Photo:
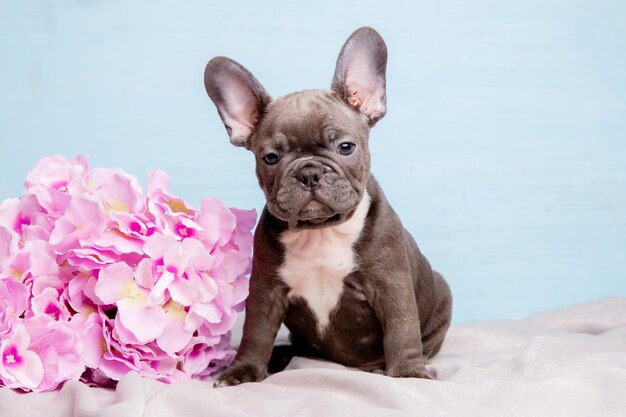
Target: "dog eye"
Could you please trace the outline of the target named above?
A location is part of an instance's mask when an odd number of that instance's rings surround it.
[[[357,146],[353,143],[348,142],[344,142],[339,145],[339,153],[343,155],[349,155],[353,153],[356,147]]]
[[[272,165],[276,164],[279,160],[279,156],[275,153],[269,153],[265,155],[262,158],[266,164],[271,165]]]

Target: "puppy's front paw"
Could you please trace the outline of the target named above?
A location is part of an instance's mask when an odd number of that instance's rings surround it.
[[[214,387],[218,387],[233,386],[248,382],[259,382],[267,377],[267,370],[253,364],[245,363],[234,363],[219,375],[214,383]]]
[[[403,364],[388,367],[385,371],[385,375],[393,377],[402,378],[414,378],[429,379],[431,380],[436,379],[436,375],[431,375],[424,364],[417,365]]]

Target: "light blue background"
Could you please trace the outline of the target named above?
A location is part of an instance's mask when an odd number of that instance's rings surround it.
[[[40,157],[50,154],[89,154],[93,166],[119,166],[145,181],[148,170],[161,167],[170,173],[174,191],[196,204],[205,196],[217,196],[230,205],[262,208],[263,201],[254,176],[252,155],[231,145],[203,86],[204,65],[214,55],[228,55],[246,65],[275,97],[299,89],[328,87],[337,54],[345,38],[360,25],[371,25],[380,31],[388,43],[388,115],[372,131],[373,169],[391,201],[435,268],[445,274],[455,294],[455,322],[513,317],[609,295],[626,295],[626,5],[619,1],[315,1],[302,4],[292,1],[245,2],[237,1],[0,1],[0,199],[20,195],[22,179]]]

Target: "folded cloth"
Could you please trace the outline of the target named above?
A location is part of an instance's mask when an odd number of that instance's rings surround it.
[[[377,417],[396,416],[585,416],[626,416],[626,298],[609,298],[516,320],[493,321],[453,325],[440,353],[427,366],[438,374],[438,380],[395,379],[376,373],[367,373],[329,362],[304,358],[294,358],[286,370],[271,376],[263,382],[216,389],[208,382],[190,381],[169,385],[130,374],[122,379],[115,390],[88,387],[78,381],[68,381],[59,392],[20,394],[8,389],[0,389],[0,417],[109,416],[113,417],[236,416],[343,416]]]

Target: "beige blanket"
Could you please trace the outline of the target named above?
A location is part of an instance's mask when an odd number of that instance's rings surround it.
[[[617,416],[626,417],[626,298],[610,298],[512,321],[494,321],[452,326],[442,351],[430,364],[438,374],[438,380],[392,379],[379,374],[362,372],[331,363],[303,358],[295,358],[286,371],[271,376],[262,383],[215,389],[208,383],[193,381],[170,385],[143,379],[132,373],[122,380],[116,390],[94,389],[77,382],[67,382],[60,391],[41,394],[20,394],[0,388],[0,417],[30,417],[109,416],[113,417],[238,416],[343,416],[375,417],[396,416],[549,416]]]

